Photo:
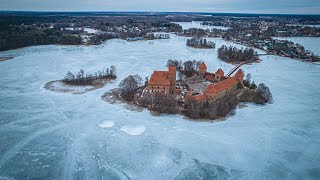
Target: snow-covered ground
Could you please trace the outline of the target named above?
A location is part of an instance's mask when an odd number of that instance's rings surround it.
[[[211,179],[215,177],[231,179],[320,179],[320,133],[319,129],[320,101],[319,89],[320,79],[320,66],[276,56],[262,56],[262,62],[243,66],[244,71],[251,74],[256,83],[265,82],[273,92],[274,104],[263,106],[249,104],[244,108],[238,109],[223,122],[203,122],[191,121],[180,115],[169,115],[153,116],[146,110],[141,112],[127,110],[124,104],[108,104],[100,98],[107,91],[116,87],[123,78],[131,74],[137,74],[143,77],[149,76],[155,70],[165,70],[166,60],[171,59],[187,60],[191,59],[204,60],[208,66],[208,70],[214,72],[219,68],[229,71],[233,66],[218,59],[216,49],[196,49],[185,46],[186,38],[171,35],[172,39],[162,40],[129,42],[115,39],[98,46],[39,46],[1,52],[0,56],[15,56],[12,60],[0,62],[0,178],[31,179],[172,179],[200,178]],[[76,72],[81,68],[90,73],[113,64],[117,67],[118,79],[100,89],[79,95],[56,93],[43,89],[44,83],[63,78],[67,71]],[[220,39],[212,39],[219,48],[222,44],[235,45]]]
[[[178,24],[183,27],[181,28],[184,30],[191,28],[209,29],[218,29],[225,30],[229,29],[229,27],[219,26],[214,26],[204,25],[200,24],[203,22],[199,21],[194,21],[190,22],[172,22]]]
[[[85,32],[92,34],[94,34],[100,32],[99,30],[92,28],[83,28]],[[79,29],[78,27],[73,27],[75,28],[71,27],[73,28],[64,28],[68,30],[72,30]]]

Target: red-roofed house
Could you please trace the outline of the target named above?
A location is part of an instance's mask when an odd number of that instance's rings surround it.
[[[176,86],[176,67],[174,66],[169,66],[168,71],[154,71],[149,80],[147,86],[148,91],[151,92],[169,93],[174,93]]]

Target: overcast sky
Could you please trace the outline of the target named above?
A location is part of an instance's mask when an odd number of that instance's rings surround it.
[[[320,14],[320,0],[0,0],[0,10],[29,10],[52,11],[185,11],[208,12],[225,12],[248,13],[273,13],[277,14],[281,13]]]

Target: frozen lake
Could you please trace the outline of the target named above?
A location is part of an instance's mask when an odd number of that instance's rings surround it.
[[[86,27],[84,28],[83,28],[85,32],[92,34],[99,33],[100,31],[96,29],[92,28],[88,28]],[[74,27],[70,28],[66,28],[64,29],[70,30],[81,29],[81,27]]]
[[[194,21],[190,22],[172,22],[178,24],[183,27],[181,28],[184,30],[191,28],[209,29],[218,29],[225,30],[229,29],[229,27],[219,26],[214,26],[204,25],[200,24],[203,22],[201,21]]]
[[[138,74],[143,77],[149,76],[155,70],[165,70],[166,61],[171,58],[182,60],[196,59],[205,61],[209,71],[215,71],[220,67],[227,71],[234,67],[218,59],[216,49],[193,49],[185,45],[187,38],[171,35],[172,39],[162,40],[128,42],[116,39],[108,41],[104,45],[94,46],[39,46],[1,52],[0,56],[15,56],[12,60],[0,62],[0,179],[138,179],[216,179],[320,179],[320,118],[320,97],[319,93],[320,75],[320,66],[276,56],[262,56],[263,62],[244,66],[244,71],[251,74],[256,83],[265,82],[273,93],[274,103],[264,106],[249,104],[244,108],[237,110],[223,122],[199,122],[189,120],[180,115],[169,115],[153,116],[146,110],[141,112],[127,110],[125,104],[109,104],[101,100],[101,96],[110,89],[116,87],[123,78],[131,74]],[[42,89],[46,82],[63,78],[67,71],[77,72],[80,68],[91,73],[111,65],[116,65],[118,78],[115,82],[95,91],[79,95],[56,93]],[[222,44],[235,45],[221,39],[212,39],[219,48]]]

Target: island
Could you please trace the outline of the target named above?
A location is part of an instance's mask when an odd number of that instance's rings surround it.
[[[51,81],[45,84],[44,88],[47,90],[51,90],[51,91],[64,93],[81,94],[98,89],[103,87],[108,83],[117,78],[116,74],[116,70],[115,66],[110,66],[110,68],[105,68],[94,73],[93,74],[87,73],[86,74],[84,70],[80,70],[77,74],[73,74],[73,73],[69,71],[66,75],[64,79],[60,80]]]
[[[215,48],[215,43],[211,41],[209,41],[206,39],[194,37],[192,38],[187,40],[186,45],[194,48],[202,48],[206,49],[211,48]]]
[[[141,77],[137,75],[130,75],[121,81],[118,88],[112,90],[105,93],[102,97],[103,100],[114,103],[118,101],[127,103],[132,105],[146,108],[158,114],[164,113],[173,114],[182,114],[192,119],[220,119],[230,114],[237,106],[241,102],[253,102],[259,104],[272,103],[272,95],[268,87],[262,83],[257,86],[251,80],[251,75],[249,74],[245,77],[244,71],[241,69],[236,70],[234,69],[226,75],[223,70],[219,68],[215,73],[208,72],[205,62],[197,61],[187,61],[181,64],[178,60],[168,60],[168,71],[154,71],[150,78],[146,78],[145,83]],[[176,80],[177,72],[180,73],[181,79]],[[235,70],[236,74],[232,75]]]
[[[233,46],[226,47],[228,46],[224,45],[220,47],[217,52],[218,52],[218,58],[219,58],[224,61],[230,63],[249,62],[253,62],[259,59],[258,53],[252,48],[239,49]]]

